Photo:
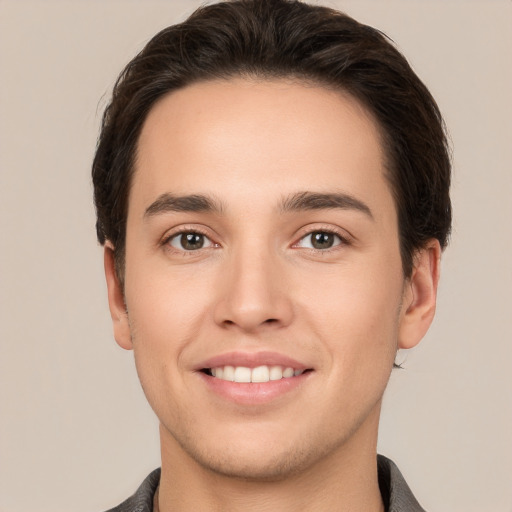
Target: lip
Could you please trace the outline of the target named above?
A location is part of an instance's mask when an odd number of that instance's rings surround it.
[[[286,355],[270,351],[248,352],[235,351],[215,356],[199,363],[194,369],[197,371],[207,368],[213,368],[225,366],[241,366],[251,368],[255,368],[262,365],[290,367],[299,370],[314,369],[310,366],[308,366]]]
[[[195,373],[202,381],[209,391],[222,399],[239,405],[250,406],[266,404],[284,397],[301,386],[309,379],[313,372],[307,372],[298,376],[260,383],[240,383],[222,380],[200,372]]]
[[[205,386],[207,390],[223,400],[239,405],[250,406],[266,404],[283,398],[306,383],[314,372],[308,371],[298,376],[260,383],[237,383],[216,378],[201,371],[207,368],[213,368],[225,366],[242,366],[250,368],[254,368],[262,365],[290,367],[296,370],[313,370],[313,368],[288,356],[271,351],[249,352],[241,352],[237,351],[218,355],[203,361],[195,367],[195,373]]]

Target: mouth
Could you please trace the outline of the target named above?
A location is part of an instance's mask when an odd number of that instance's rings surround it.
[[[315,370],[310,364],[299,361],[284,354],[271,351],[247,352],[236,351],[217,355],[202,361],[195,368],[196,375],[200,377],[209,393],[214,393],[207,396],[209,400],[221,400],[218,405],[226,402],[249,408],[254,412],[259,410],[252,407],[280,403],[288,397],[292,397],[309,382],[311,377]]]
[[[261,365],[256,367],[236,366],[226,365],[209,368],[202,368],[201,372],[213,378],[225,381],[239,383],[264,383],[272,381],[276,381],[295,378],[312,370],[308,369],[297,369],[289,366],[273,365]]]
[[[292,397],[310,381],[315,368],[309,363],[295,359],[285,354],[272,351],[261,350],[257,352],[239,351],[226,352],[201,361],[195,368],[195,372],[213,395],[208,395],[210,401],[215,396],[221,399],[242,406],[250,406],[269,404],[277,400],[284,400],[287,396]]]

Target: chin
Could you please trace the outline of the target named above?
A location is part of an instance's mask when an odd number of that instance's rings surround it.
[[[256,481],[278,482],[303,473],[317,464],[321,461],[325,461],[329,454],[337,450],[343,443],[343,439],[337,439],[327,444],[325,439],[317,439],[308,436],[306,442],[298,440],[293,441],[289,438],[279,443],[275,439],[271,442],[263,437],[259,438],[253,438],[253,442],[242,441],[238,442],[234,441],[227,445],[224,437],[224,442],[205,446],[189,439],[177,440],[181,447],[193,461],[205,470],[221,476],[248,481]]]
[[[281,453],[266,457],[261,454],[257,457],[249,457],[245,454],[229,456],[210,455],[206,454],[202,457],[196,455],[195,461],[205,469],[218,475],[226,477],[248,481],[260,481],[275,482],[287,479],[294,475],[301,473],[309,464],[304,455],[295,451],[294,453]]]

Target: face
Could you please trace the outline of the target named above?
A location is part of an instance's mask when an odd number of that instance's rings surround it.
[[[418,321],[418,309],[435,290],[431,280],[438,255],[435,248],[408,280],[404,280],[399,249],[396,211],[384,167],[384,158],[377,127],[370,115],[350,95],[289,81],[251,81],[236,79],[195,84],[164,97],[151,111],[141,133],[127,221],[124,304],[109,248],[106,252],[107,283],[116,339],[124,348],[133,348],[138,374],[149,402],[160,420],[163,452],[182,463],[190,461],[218,473],[255,478],[280,478],[336,459],[376,443],[380,403],[401,338],[417,342],[432,319],[425,314]]]

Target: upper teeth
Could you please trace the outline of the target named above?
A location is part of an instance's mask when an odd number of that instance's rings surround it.
[[[230,365],[221,367],[211,368],[211,374],[215,377],[223,380],[244,383],[260,383],[274,380],[278,380],[295,376],[302,374],[304,370],[295,370],[291,367],[273,366],[268,366],[264,365],[254,368],[244,367],[240,366],[236,367]]]

